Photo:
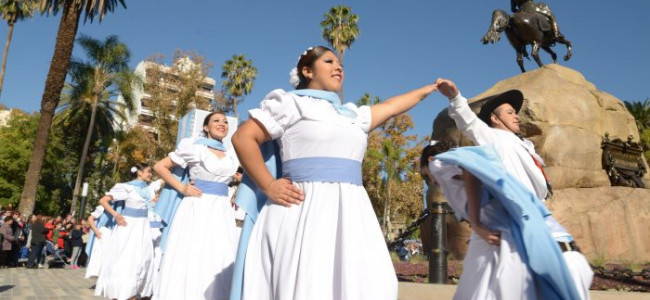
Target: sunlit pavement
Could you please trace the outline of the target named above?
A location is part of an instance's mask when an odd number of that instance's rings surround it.
[[[84,279],[85,269],[76,270],[55,268],[43,269],[9,268],[11,269],[0,269],[0,299],[15,299],[19,300],[46,299],[102,299],[93,295],[93,290],[95,279]],[[456,286],[452,285],[445,285],[414,283],[400,282],[398,300],[439,300],[452,299]],[[591,300],[635,300],[650,299],[650,293],[633,293],[602,291],[591,291]]]

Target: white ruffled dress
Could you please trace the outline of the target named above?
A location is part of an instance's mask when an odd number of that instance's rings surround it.
[[[305,198],[303,204],[286,207],[268,202],[263,208],[252,231],[246,257],[243,284],[243,299],[341,299],[358,300],[397,299],[397,278],[376,216],[363,186],[338,182],[300,182],[296,185],[303,191]],[[260,122],[271,136],[279,142],[282,162],[297,158],[318,157],[344,158],[361,162],[364,156],[371,119],[371,112],[368,106],[357,107],[351,103],[345,105],[357,114],[357,118],[350,118],[339,114],[331,104],[325,100],[291,94],[281,90],[275,90],[268,94],[257,109],[249,110],[250,116]]]
[[[127,226],[114,225],[106,246],[99,276],[96,284],[95,295],[113,299],[128,299],[134,296],[146,297],[151,296],[153,289],[153,246],[149,221],[147,217],[138,217],[124,216]],[[138,192],[135,186],[125,183],[118,183],[107,193],[114,201],[125,200],[125,209],[147,209],[147,201]]]
[[[89,261],[86,267],[86,271],[85,278],[95,277],[99,276],[102,263],[103,262],[105,249],[108,244],[112,230],[109,228],[103,226],[97,229],[101,233],[101,238],[95,237]],[[100,205],[90,214],[97,220],[98,220],[104,212],[104,207]]]
[[[158,277],[154,299],[228,299],[232,280],[232,274],[238,241],[235,229],[234,211],[231,206],[229,197],[203,193],[201,197],[186,197],[181,201],[172,222]],[[194,144],[194,139],[188,138],[182,140],[175,151],[168,154],[172,161],[184,168],[189,168],[190,180],[201,180],[227,184],[235,173],[239,165],[233,150],[226,151],[224,158],[218,158],[204,145]]]

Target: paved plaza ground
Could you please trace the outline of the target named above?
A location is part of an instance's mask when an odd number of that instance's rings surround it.
[[[7,299],[25,300],[56,299],[102,299],[93,295],[93,287],[96,279],[84,279],[85,269],[74,270],[66,269],[35,269],[13,268],[10,269],[0,269],[0,300]],[[455,286],[400,282],[399,289],[399,300],[442,300],[451,299],[455,290]],[[592,291],[591,295],[593,300],[635,300],[650,299],[650,293],[635,293]]]

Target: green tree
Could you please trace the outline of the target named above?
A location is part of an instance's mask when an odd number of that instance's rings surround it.
[[[133,111],[135,104],[133,89],[141,85],[141,81],[128,67],[130,53],[126,45],[120,42],[116,36],[109,36],[103,42],[88,36],[82,35],[77,41],[85,51],[88,61],[73,59],[70,63],[69,74],[72,81],[64,91],[61,110],[64,121],[70,123],[81,115],[89,114],[89,118],[84,142],[78,168],[70,213],[75,214],[76,210],[76,205],[83,179],[84,170],[90,145],[93,138],[93,133],[97,132],[99,137],[110,141],[114,135],[113,126],[121,120],[126,120],[125,111]],[[116,101],[119,94],[121,101]]]
[[[650,129],[650,98],[646,98],[644,102],[636,101],[623,101],[626,108],[635,119],[639,132],[641,132],[646,129]]]
[[[120,4],[125,7],[124,0],[105,0],[101,1],[91,0],[41,0],[41,11],[54,14],[61,12],[61,21],[58,29],[54,51],[47,77],[41,103],[40,117],[30,162],[20,200],[19,211],[25,214],[32,214],[35,203],[35,198],[48,143],[55,111],[59,103],[67,72],[81,15],[85,12],[85,20],[93,21],[97,16],[101,22],[106,12],[113,11]]]
[[[334,49],[337,53],[338,58],[341,63],[343,62],[343,53],[349,48],[359,35],[360,31],[357,23],[359,19],[358,15],[352,13],[351,7],[340,5],[330,9],[328,13],[324,14],[324,18],[320,24],[322,28],[322,36]]]
[[[233,114],[237,116],[237,101],[243,101],[243,97],[251,92],[257,75],[257,68],[252,65],[252,60],[247,60],[243,54],[235,55],[230,59],[226,61],[222,68],[221,76],[224,80],[222,84],[225,94],[230,95],[233,109]]]
[[[6,63],[15,23],[26,18],[31,18],[38,7],[38,0],[0,0],[0,13],[2,17],[7,23],[8,27],[8,31],[2,59],[2,65],[0,71],[0,94],[2,91],[3,84],[5,73]]]
[[[178,130],[178,119],[194,108],[209,110],[213,91],[214,81],[206,77],[213,65],[206,61],[203,56],[191,51],[184,51],[176,50],[173,55],[171,67],[165,64],[165,56],[160,54],[151,55],[147,60],[144,89],[149,96],[142,99],[143,106],[151,111],[152,117],[149,122],[155,133],[152,135],[155,142],[152,147],[155,153],[154,159],[161,159],[174,149]]]
[[[21,189],[25,180],[25,172],[28,167],[33,145],[31,141],[36,134],[37,125],[39,118],[38,114],[29,115],[14,108],[7,126],[0,128],[0,204],[5,205],[9,203],[15,205],[20,201]],[[36,197],[40,200],[36,203],[35,212],[51,215],[62,213],[62,208],[66,207],[71,194],[70,180],[74,165],[74,158],[69,155],[69,150],[66,145],[67,138],[61,134],[62,129],[55,126],[53,130],[52,139],[48,147],[43,168],[43,178],[38,187]]]

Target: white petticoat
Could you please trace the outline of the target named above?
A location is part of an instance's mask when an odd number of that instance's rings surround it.
[[[151,296],[153,289],[153,246],[149,221],[146,217],[136,218],[124,216],[127,225],[114,227],[104,253],[104,258],[96,285],[95,295],[113,299],[128,299],[134,296],[146,297]]]
[[[345,183],[304,182],[297,185],[305,194],[305,200],[302,204],[285,207],[268,203],[261,211],[252,233],[246,256],[243,292],[243,299],[339,299],[343,300],[384,299],[397,299],[397,281],[396,274],[380,229],[379,224],[364,187]]]
[[[99,276],[107,245],[110,238],[111,232],[110,228],[103,227],[99,228],[99,229],[101,236],[98,240],[96,236],[91,252],[90,259],[87,265],[86,270],[85,278],[95,277]]]
[[[154,299],[168,299],[172,300],[183,299],[228,299],[232,280],[232,275],[237,244],[235,229],[234,211],[231,206],[229,197],[203,194],[201,198],[193,197],[185,197],[179,206],[172,222],[158,277]]]

